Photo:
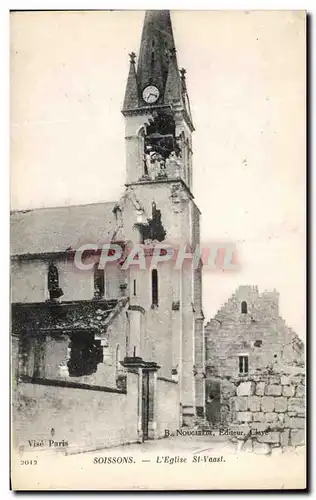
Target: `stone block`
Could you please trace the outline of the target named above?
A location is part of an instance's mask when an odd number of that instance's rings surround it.
[[[289,445],[289,437],[290,433],[289,429],[286,429],[280,433],[280,442],[282,447],[285,447]]]
[[[251,432],[251,436],[254,437],[259,433],[265,432],[269,428],[269,424],[266,422],[252,422],[251,424],[250,422]]]
[[[280,385],[276,385],[276,384],[274,385],[267,385],[265,389],[265,393],[266,395],[275,396],[281,396],[282,392],[282,386]]]
[[[293,397],[295,393],[295,387],[292,385],[284,385],[282,391],[283,396],[288,397]]]
[[[229,430],[234,437],[239,440],[244,440],[246,436],[250,433],[250,429],[249,425],[245,424],[234,424],[229,427]]]
[[[278,376],[270,376],[269,379],[269,384],[274,385],[279,385],[281,381],[280,377]]]
[[[269,432],[262,435],[258,435],[257,438],[258,441],[262,443],[279,443],[280,441],[280,432],[272,431],[273,432]]]
[[[278,421],[278,417],[277,413],[273,412],[267,412],[266,414],[265,412],[266,421],[268,422],[272,422],[274,423]]]
[[[305,397],[305,389],[304,385],[301,385],[301,384],[297,386],[296,389],[295,393],[295,397]]]
[[[279,424],[284,425],[285,419],[285,414],[283,413],[278,413],[278,420]]]
[[[237,412],[237,421],[240,422],[251,422],[252,420],[252,413],[250,412]]]
[[[247,411],[248,407],[247,400],[249,398],[245,397],[240,397],[238,396],[233,399],[236,412],[237,411]]]
[[[264,382],[258,382],[256,385],[256,389],[255,394],[258,396],[264,396],[265,384]]]
[[[257,396],[251,396],[249,397],[248,398],[248,409],[253,412],[260,412],[261,405],[260,404],[260,398]]]
[[[265,443],[261,442],[258,442],[254,441],[253,446],[253,452],[260,455],[268,455],[271,453],[271,449],[269,445]]]
[[[290,385],[290,377],[288,376],[283,375],[282,377],[281,375],[281,385]]]
[[[296,430],[292,429],[290,433],[290,441],[292,446],[297,446],[306,444],[305,443],[305,431],[302,429]]]
[[[305,418],[297,417],[290,417],[287,415],[285,415],[285,426],[290,428],[293,429],[304,429],[305,427]]]
[[[253,421],[257,422],[261,422],[265,421],[265,413],[261,412],[257,412],[253,414]]]
[[[275,398],[266,396],[261,398],[261,410],[264,412],[270,412],[274,411],[274,399]]]
[[[291,378],[291,384],[297,385],[301,384],[302,378],[303,377],[299,374],[295,374],[297,375],[292,375]]]
[[[292,398],[288,400],[288,405],[287,403],[288,408],[288,412],[293,413],[298,416],[305,416],[305,400],[302,398]]]
[[[275,400],[275,412],[285,412],[287,409],[287,398],[283,397],[276,397]]]
[[[271,447],[272,449],[276,448],[280,448],[280,443],[271,443]]]
[[[252,381],[248,381],[246,382],[241,382],[237,388],[237,396],[250,396],[254,395],[255,389],[255,383]]]

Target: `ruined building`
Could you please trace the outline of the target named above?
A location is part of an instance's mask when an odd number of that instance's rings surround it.
[[[201,266],[194,270],[188,258],[181,269],[175,269],[172,261],[159,263],[153,268],[140,269],[136,264],[124,270],[124,257],[118,262],[107,263],[104,271],[96,264],[81,270],[74,265],[75,250],[88,242],[96,245],[96,249],[82,257],[85,262],[99,256],[102,245],[109,242],[118,244],[125,250],[128,245],[143,244],[151,253],[153,245],[160,242],[186,246],[188,253],[199,243],[199,212],[192,193],[192,134],[194,130],[187,91],[185,70],[179,68],[169,11],[148,11],[145,16],[139,55],[130,54],[130,64],[122,113],[125,121],[126,175],[125,191],[118,202],[21,211],[11,214],[12,308],[13,432],[16,445],[23,448],[30,439],[46,439],[51,435],[68,441],[68,450],[82,450],[163,436],[165,428],[172,430],[194,423],[196,416],[203,416],[205,400],[203,315],[201,301]]]
[[[227,424],[233,416],[231,412],[230,398],[235,395],[235,386],[246,380],[273,373],[286,373],[296,366],[301,368],[304,364],[304,344],[293,330],[287,326],[284,320],[279,313],[279,296],[277,291],[259,293],[257,286],[240,286],[236,291],[205,326],[206,354],[206,411],[208,420],[213,424]]]

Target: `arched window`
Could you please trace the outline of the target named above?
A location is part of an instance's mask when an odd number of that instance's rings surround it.
[[[59,286],[59,275],[57,267],[53,264],[49,264],[48,275],[48,288],[50,300],[56,299],[63,295],[63,293]]]
[[[105,287],[104,269],[99,269],[99,265],[97,262],[94,267],[94,298],[98,299],[104,297]]]
[[[152,272],[152,305],[154,306],[158,306],[158,273],[157,269],[153,269]]]
[[[241,306],[241,313],[243,314],[247,314],[247,303],[246,301],[242,301]]]

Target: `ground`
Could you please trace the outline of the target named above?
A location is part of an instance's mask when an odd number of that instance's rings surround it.
[[[172,453],[178,453],[182,452],[187,453],[195,453],[203,451],[214,452],[223,451],[232,453],[235,447],[227,441],[227,437],[215,435],[217,436],[176,436],[155,440],[149,440],[143,443],[137,443],[99,450],[98,453],[103,452],[107,455],[113,453],[117,455],[120,453],[125,454],[150,454],[157,453],[161,454]],[[97,453],[95,452],[88,452],[95,455]]]

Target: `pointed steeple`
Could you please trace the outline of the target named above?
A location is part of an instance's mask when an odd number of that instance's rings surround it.
[[[183,116],[192,131],[194,130],[187,91],[184,72],[179,70],[170,14],[169,10],[146,11],[144,21],[137,67],[135,63],[135,53],[130,54],[130,66],[122,113],[127,116],[136,112],[142,113],[144,109],[168,107],[177,105],[178,111],[182,109]]]
[[[135,63],[136,54],[133,52],[129,54],[130,58],[130,65],[125,94],[123,108],[124,110],[129,109],[136,109],[139,104],[139,98],[138,100],[139,93],[136,74]]]
[[[190,109],[184,70],[179,71],[170,13],[166,10],[146,11],[144,19],[139,55],[136,68],[134,53],[130,54],[131,60],[123,108],[122,112],[125,118],[126,130],[126,155],[127,185],[140,182],[163,182],[167,179],[180,178],[186,187],[190,190],[192,186],[192,147],[191,135],[194,130]]]
[[[181,77],[181,82],[182,96],[185,108],[188,115],[190,121],[193,126],[191,111],[189,98],[187,90],[186,79],[186,70],[183,68],[182,67],[180,71]]]
[[[140,93],[147,85],[154,84],[159,89],[161,98],[163,98],[169,68],[170,56],[170,51],[174,50],[175,46],[171,22],[170,13],[166,10],[146,11],[143,28],[137,70],[137,80],[139,85]]]
[[[183,95],[182,89],[176,57],[176,50],[175,48],[170,51],[170,58],[169,63],[168,74],[166,83],[165,88],[164,102],[167,104],[175,103],[175,102],[183,104],[182,99],[182,93]]]

